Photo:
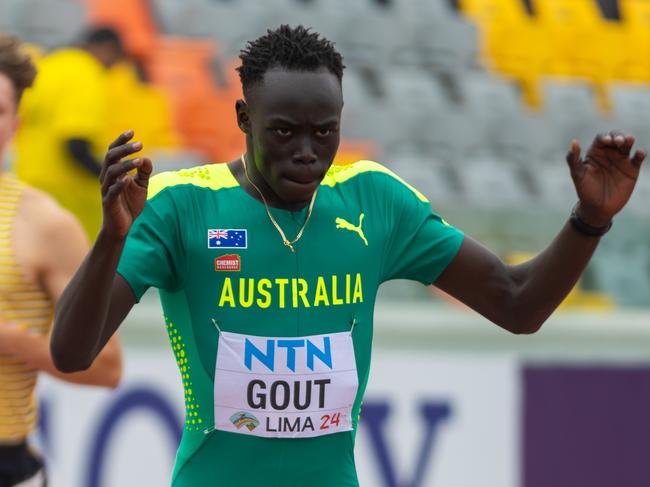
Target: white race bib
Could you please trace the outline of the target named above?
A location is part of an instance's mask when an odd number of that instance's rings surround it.
[[[214,407],[215,429],[254,436],[291,438],[312,437],[352,430],[352,409],[358,387],[357,371],[351,332],[345,332],[303,337],[263,337],[221,332],[219,338],[214,387]]]

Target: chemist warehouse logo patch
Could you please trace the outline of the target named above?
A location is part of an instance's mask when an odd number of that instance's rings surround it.
[[[239,255],[235,254],[229,254],[215,258],[214,263],[214,270],[217,272],[239,272],[241,269],[241,259]]]
[[[208,229],[207,235],[208,241],[208,249],[247,249],[247,229]]]

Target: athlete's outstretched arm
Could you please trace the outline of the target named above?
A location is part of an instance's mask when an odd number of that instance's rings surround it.
[[[598,245],[600,238],[586,235],[576,230],[571,222],[567,222],[555,239],[544,251],[528,262],[514,266],[506,265],[495,255],[473,240],[466,237],[456,257],[434,284],[469,306],[500,326],[514,333],[532,333],[539,329],[575,285]],[[567,159],[579,200],[575,211],[581,221],[592,227],[607,228],[613,217],[624,207],[632,193],[646,152],[639,150],[630,156],[635,138],[616,132],[598,135],[582,160],[577,142],[572,142]]]
[[[152,162],[146,158],[122,160],[142,149],[140,142],[130,143],[134,132],[128,131],[118,137],[109,147],[100,176],[103,210],[103,223],[96,242],[73,278],[64,291],[57,305],[50,346],[53,360],[57,368],[63,372],[74,372],[87,369],[122,322],[136,301],[132,291],[127,283],[116,271],[129,228],[145,206],[149,177],[152,171]],[[136,168],[136,175],[127,174]]]

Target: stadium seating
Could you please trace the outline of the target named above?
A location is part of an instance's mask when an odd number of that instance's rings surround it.
[[[606,239],[602,240],[599,250],[596,254],[590,267],[594,272],[597,288],[615,296],[618,304],[623,305],[647,306],[650,289],[650,253],[647,243],[650,238],[650,233],[647,226],[643,226],[632,220],[623,217],[618,219]]]
[[[650,111],[650,88],[647,84],[635,83],[614,83],[609,87],[613,104],[613,114],[612,124],[617,128],[634,134],[639,144],[644,147],[650,147],[650,126],[648,122]]]
[[[460,173],[465,193],[469,202],[473,206],[478,206],[488,208],[501,208],[516,205],[520,207],[529,206],[532,202],[530,194],[521,180],[517,171],[513,168],[495,159],[487,158],[482,160],[476,160],[464,167]]]
[[[129,33],[124,36],[125,48],[129,54],[139,59],[145,59],[153,53],[157,39],[157,29],[155,23],[155,17],[151,14],[147,0],[88,0],[88,21],[95,25],[110,25],[122,32]]]
[[[84,23],[86,16],[86,11],[83,4],[78,0],[3,0],[4,6],[0,10],[5,10],[8,31],[31,43],[47,48],[61,47],[77,40],[84,27]]]
[[[396,0],[391,3],[392,9],[397,15],[408,17],[415,19],[431,18],[438,20],[449,20],[458,15],[451,7],[451,2],[436,0]]]
[[[535,169],[535,174],[540,196],[539,201],[544,208],[553,209],[567,213],[570,208],[576,203],[577,199],[576,191],[566,163],[563,158],[548,160],[547,163],[538,165]]]
[[[0,31],[7,33],[11,32],[12,23],[11,20],[11,4],[7,1],[0,1]]]
[[[650,176],[645,169],[642,170],[636,185],[635,190],[629,202],[629,207],[630,211],[639,214],[645,221],[650,215]]]
[[[572,138],[576,138],[583,146],[588,146],[595,134],[606,129],[609,123],[602,119],[595,105],[593,89],[589,85],[573,80],[547,79],[543,84],[544,114],[556,128],[561,140],[562,145],[567,147]]]
[[[421,190],[424,195],[435,205],[444,204],[456,204],[461,205],[467,200],[456,168],[444,162],[431,157],[425,157],[421,154],[414,152],[409,153],[403,152],[384,161],[386,165],[408,183]]]
[[[413,26],[414,35],[412,41],[419,55],[420,65],[425,68],[452,74],[459,80],[467,69],[471,69],[477,65],[478,52],[477,31],[475,26],[459,18],[454,17],[449,19],[427,19],[423,22],[419,22]]]
[[[233,101],[241,95],[235,67],[237,54],[247,41],[282,23],[307,25],[335,41],[347,67],[343,80],[344,101],[341,149],[337,163],[368,157],[382,161],[420,189],[437,207],[468,209],[465,216],[481,238],[503,251],[543,244],[551,225],[541,230],[526,225],[536,206],[563,218],[577,199],[564,159],[571,139],[577,138],[585,150],[597,132],[617,128],[633,133],[641,145],[650,146],[650,3],[646,0],[619,0],[621,20],[605,19],[596,0],[457,0],[265,0],[0,0],[0,28],[49,49],[73,40],[86,17],[95,24],[111,23],[122,33],[130,53],[141,60],[155,86],[150,97],[121,114],[142,124],[155,114],[170,111],[186,155],[176,165],[185,167],[189,160],[224,161],[233,158],[244,148],[233,112]],[[470,219],[475,207],[508,215],[508,221],[521,223],[534,238],[526,242],[513,233],[493,235],[487,222]],[[649,212],[650,178],[643,176],[626,212],[643,222]],[[600,262],[599,272],[611,272],[612,262],[625,262],[621,248],[604,248],[614,256],[611,262]],[[165,125],[151,125],[149,138],[155,139]],[[632,302],[639,302],[646,284],[638,284]],[[636,268],[630,282],[641,282],[644,273]],[[161,136],[159,145],[177,145],[175,140]],[[173,156],[161,159],[166,167],[174,167]],[[635,287],[620,277],[622,290]],[[609,283],[607,289],[620,296],[615,284]]]
[[[343,88],[344,106],[342,118],[342,133],[344,137],[370,139],[381,142],[382,138],[389,130],[389,115],[385,98],[375,91],[369,88],[368,73],[352,68],[347,69],[343,78]]]

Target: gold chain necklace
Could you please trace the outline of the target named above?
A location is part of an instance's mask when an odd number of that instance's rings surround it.
[[[316,188],[310,202],[307,215],[304,223],[295,238],[291,242],[287,239],[284,232],[273,216],[266,199],[260,189],[253,183],[248,174],[245,155],[241,155],[241,160],[243,165],[246,178],[251,185],[253,186],[260,196],[265,206],[266,211],[269,218],[279,233],[283,241],[284,245],[290,249],[292,253],[296,253],[293,246],[302,236],[305,229],[310,219],[315,201],[318,190],[318,187]]]

